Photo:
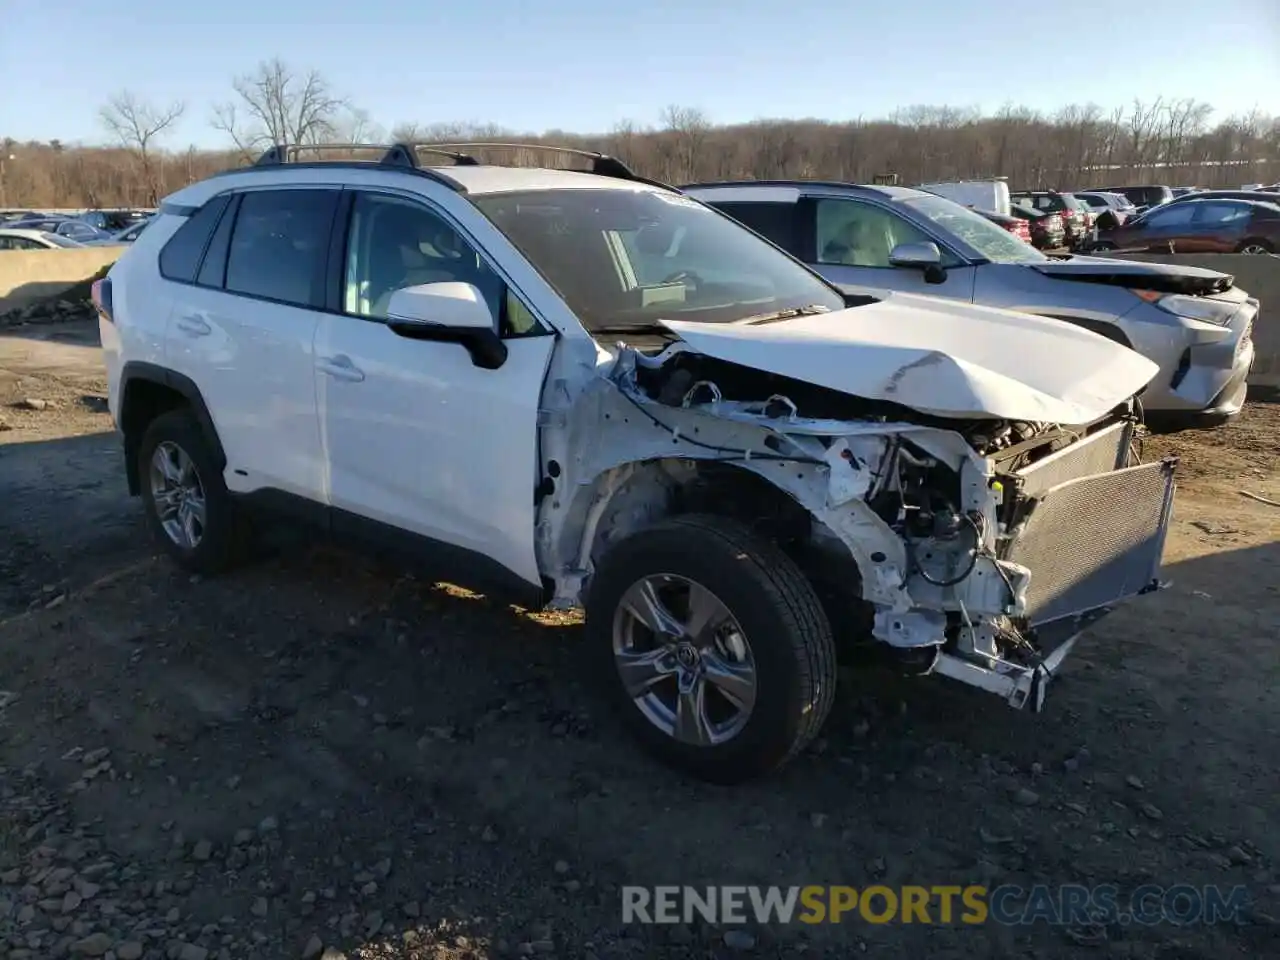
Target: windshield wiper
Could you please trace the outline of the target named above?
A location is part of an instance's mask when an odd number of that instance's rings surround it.
[[[829,308],[816,304],[808,305],[745,318],[740,322],[747,325],[760,325],[799,317],[826,313],[830,312]]]

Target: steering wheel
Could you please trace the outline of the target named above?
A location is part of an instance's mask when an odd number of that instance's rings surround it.
[[[695,272],[691,270],[680,270],[664,278],[661,282],[664,284],[680,282],[685,282],[694,287],[702,286],[704,282],[700,276]]]

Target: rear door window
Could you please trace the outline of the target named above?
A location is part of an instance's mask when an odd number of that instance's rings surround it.
[[[1210,201],[1194,205],[1198,208],[1193,222],[1200,226],[1212,227],[1232,225],[1241,225],[1251,217],[1251,207],[1247,203],[1215,202]]]
[[[330,232],[339,195],[339,191],[327,189],[286,189],[248,192],[242,196],[229,243],[224,287],[230,292],[298,306],[319,308],[324,304],[325,272]]]
[[[793,203],[726,202],[714,204],[716,208],[792,254],[798,254],[796,219],[797,206]]]

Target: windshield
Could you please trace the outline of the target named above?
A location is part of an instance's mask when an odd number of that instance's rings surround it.
[[[985,259],[994,263],[1032,263],[1045,262],[1048,258],[1033,247],[1013,234],[983,217],[951,201],[935,196],[923,196],[909,199],[902,202],[929,219],[940,228],[974,249]]]
[[[651,324],[662,319],[724,323],[805,306],[838,311],[846,306],[842,297],[815,274],[734,221],[689,198],[664,191],[605,189],[556,189],[474,196],[473,202],[502,231],[558,293],[589,331],[604,327]]]

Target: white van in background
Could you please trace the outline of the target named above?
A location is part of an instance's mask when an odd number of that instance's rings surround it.
[[[973,180],[917,184],[916,188],[951,200],[964,206],[1005,216],[1011,216],[1011,201],[1007,178],[996,178],[984,180]]]

